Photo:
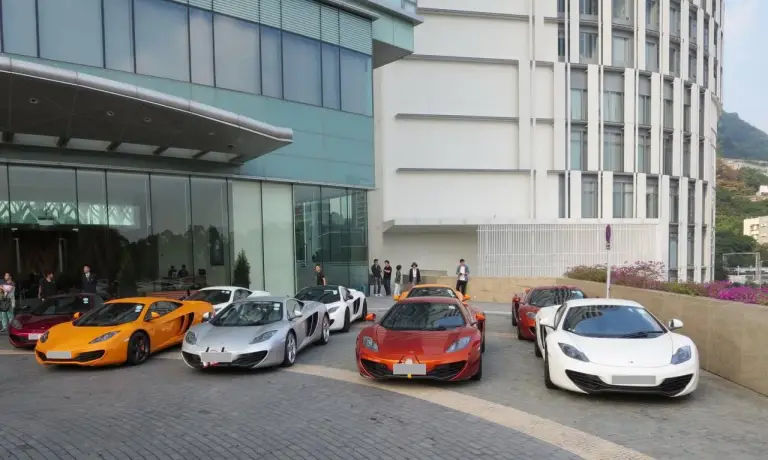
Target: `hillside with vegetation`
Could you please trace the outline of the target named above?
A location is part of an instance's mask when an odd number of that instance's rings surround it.
[[[718,140],[723,158],[768,161],[768,134],[740,118],[738,114],[724,112],[721,116],[718,125]]]

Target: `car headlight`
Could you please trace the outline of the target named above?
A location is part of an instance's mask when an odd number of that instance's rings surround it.
[[[14,319],[11,323],[11,327],[15,329],[21,329],[22,327],[22,325],[18,320]]]
[[[692,355],[692,351],[690,346],[686,345],[679,348],[671,358],[671,364],[674,365],[680,364],[686,362],[691,359]]]
[[[535,320],[536,314],[537,313],[531,312],[527,312],[526,315],[529,319]]]
[[[328,309],[328,313],[331,314],[335,313],[339,308],[339,306],[335,306]]]
[[[109,332],[101,335],[89,342],[91,344],[93,344],[105,341],[110,339],[119,333],[118,331],[112,331],[114,332]]]
[[[558,343],[559,346],[564,354],[569,357],[573,359],[585,362],[589,362],[588,358],[586,357],[584,353],[579,350],[575,347],[567,344],[562,343]]]
[[[451,344],[446,351],[448,353],[457,351],[461,350],[465,348],[469,345],[471,338],[472,337],[464,337],[460,339]]]
[[[185,342],[191,345],[195,345],[197,342],[197,338],[195,333],[191,331],[188,331],[185,337]]]
[[[362,341],[364,346],[369,349],[373,351],[378,352],[378,346],[374,340],[371,337],[365,336]]]
[[[39,342],[44,343],[48,340],[49,335],[49,331],[47,331],[39,338]]]
[[[277,333],[277,330],[272,330],[263,333],[255,338],[250,342],[250,344],[254,344],[258,343],[263,342],[270,339],[272,337]]]

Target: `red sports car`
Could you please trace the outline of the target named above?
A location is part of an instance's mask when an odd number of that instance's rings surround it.
[[[42,334],[55,325],[73,320],[73,315],[78,312],[82,314],[94,308],[104,305],[104,299],[98,294],[77,293],[52,296],[41,303],[17,314],[9,326],[9,343],[18,348],[34,348]]]
[[[548,307],[563,304],[566,300],[586,298],[586,294],[578,288],[573,286],[562,285],[560,286],[543,286],[532,288],[527,291],[522,299],[517,294],[513,300],[512,319],[512,324],[517,328],[517,336],[519,340],[535,340],[536,335],[535,326],[535,318],[536,314],[540,308]]]
[[[478,322],[485,319],[481,313],[472,313],[460,300],[443,297],[419,297],[401,300],[390,308],[378,322],[363,329],[358,336],[356,344],[356,354],[358,369],[362,376],[374,379],[405,378],[456,381],[469,379],[478,380],[482,378],[482,333],[478,327]],[[372,321],[376,319],[375,314],[368,314],[366,319]]]

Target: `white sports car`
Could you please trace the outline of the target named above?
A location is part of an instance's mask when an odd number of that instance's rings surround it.
[[[330,330],[345,332],[349,331],[351,323],[357,320],[364,319],[367,314],[367,300],[365,296],[362,292],[337,285],[327,285],[325,286],[316,286],[306,287],[296,294],[295,298],[302,301],[310,301],[319,302],[325,304],[331,321]]]
[[[682,328],[683,322],[675,318],[665,325],[638,303],[626,300],[592,298],[570,300],[559,306],[540,309],[536,316],[535,355],[544,357],[544,381],[547,388],[560,388],[575,392],[592,394],[613,393],[653,394],[677,398],[691,393],[697,388],[699,378],[699,356],[697,348],[690,338],[671,331]]]
[[[272,295],[268,292],[264,291],[254,291],[240,287],[232,286],[212,286],[198,290],[183,300],[195,300],[204,301],[212,304],[214,308],[214,312],[217,313],[223,309],[224,307],[237,300],[250,297],[262,297]]]

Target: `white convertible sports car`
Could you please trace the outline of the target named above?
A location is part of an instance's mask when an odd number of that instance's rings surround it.
[[[214,312],[217,313],[223,309],[224,307],[237,300],[250,297],[262,297],[272,295],[268,292],[264,291],[256,291],[234,286],[210,286],[197,291],[183,300],[195,300],[204,301],[212,304],[214,308]]]
[[[306,287],[296,294],[295,298],[302,301],[310,301],[319,302],[325,304],[331,321],[330,330],[345,332],[349,331],[351,323],[357,320],[364,319],[367,314],[367,300],[365,296],[362,292],[337,285],[327,285],[325,286],[316,286]]]
[[[536,316],[536,355],[544,357],[544,381],[547,388],[560,388],[581,393],[621,393],[652,394],[670,397],[678,397],[692,393],[697,387],[699,379],[699,356],[697,348],[690,338],[671,331],[682,328],[683,322],[675,318],[665,325],[638,303],[626,300],[591,298],[570,300],[559,306],[540,309]]]

